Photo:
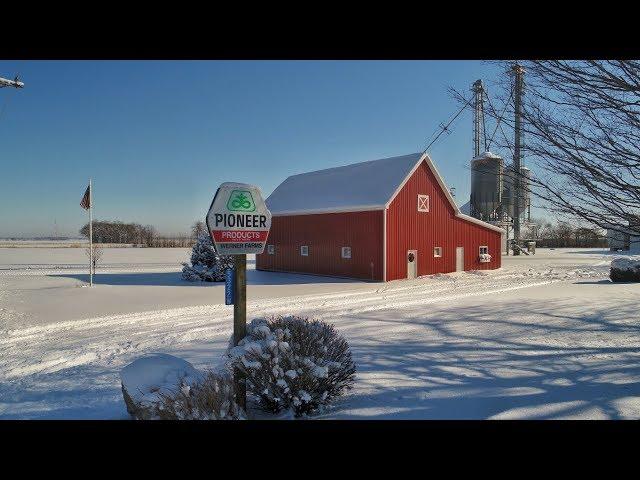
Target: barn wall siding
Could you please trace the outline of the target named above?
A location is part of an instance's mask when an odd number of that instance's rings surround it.
[[[423,162],[416,170],[390,205],[387,211],[387,280],[401,279],[407,277],[406,250],[418,250],[418,275],[453,272],[456,268],[456,246],[464,246],[464,270],[500,268],[501,262],[500,245],[501,237],[500,233],[469,222],[455,216],[455,212],[428,166]],[[430,212],[417,212],[417,198],[418,194],[429,194]],[[492,260],[488,263],[479,263],[479,245],[488,245]],[[436,245],[442,247],[443,257],[433,258],[433,249]]]
[[[273,244],[275,248],[275,255],[268,255],[266,248],[264,253],[256,256],[256,269],[263,270],[306,273],[382,281],[383,277],[383,211],[378,211],[283,216],[274,216],[267,244]],[[352,259],[341,259],[341,250],[342,246],[352,247]],[[300,256],[300,248],[303,244],[309,246],[309,256]]]

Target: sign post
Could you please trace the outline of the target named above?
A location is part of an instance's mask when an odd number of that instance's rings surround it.
[[[267,208],[259,188],[253,185],[238,183],[226,182],[219,187],[215,195],[206,218],[208,230],[217,253],[223,255],[234,255],[234,272],[226,274],[227,288],[224,303],[234,305],[234,324],[233,341],[236,346],[246,335],[246,254],[261,254],[265,248],[271,224],[271,214]],[[246,410],[246,381],[239,372],[235,370],[234,378],[236,397],[239,405]],[[228,283],[233,283],[231,299],[229,299]]]
[[[234,345],[237,345],[246,335],[246,254],[235,255],[234,296]],[[239,404],[246,412],[246,380],[242,374],[236,370],[234,373],[235,381],[235,393]]]

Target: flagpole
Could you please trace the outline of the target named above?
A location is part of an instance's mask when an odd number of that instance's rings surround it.
[[[90,273],[90,286],[93,286],[93,256],[92,233],[92,210],[93,206],[92,195],[92,190],[91,179],[89,179],[89,231],[90,249],[90,253],[89,257],[90,261],[89,267]]]

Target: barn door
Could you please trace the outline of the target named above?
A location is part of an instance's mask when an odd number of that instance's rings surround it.
[[[457,247],[456,250],[456,271],[464,271],[464,247]]]
[[[407,250],[407,279],[413,279],[417,277],[417,250]]]

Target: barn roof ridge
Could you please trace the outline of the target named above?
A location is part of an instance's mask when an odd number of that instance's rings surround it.
[[[371,163],[399,158],[403,157],[414,156],[422,155],[422,152],[413,152],[408,154],[400,155],[395,155],[390,157],[386,157],[372,160],[368,160],[344,165],[340,165],[336,166],[294,174],[288,176],[287,179],[289,178],[303,175],[316,174],[324,172],[328,172],[353,167],[363,166],[365,164],[373,164]]]

